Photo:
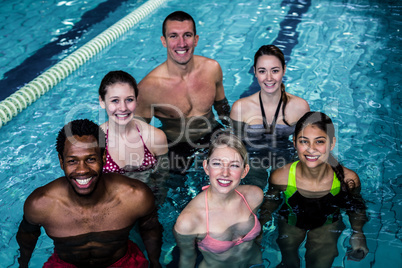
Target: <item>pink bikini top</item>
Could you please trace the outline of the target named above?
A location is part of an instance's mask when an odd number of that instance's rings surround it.
[[[144,147],[144,158],[142,164],[136,169],[131,170],[127,170],[123,168],[120,168],[115,162],[110,155],[108,151],[108,147],[107,143],[108,139],[108,129],[107,127],[106,138],[106,162],[103,168],[103,172],[105,173],[109,173],[113,172],[117,173],[124,174],[127,172],[139,172],[154,168],[155,167],[157,163],[157,159],[155,157],[149,150],[146,146],[144,142],[141,134],[140,131],[136,125],[137,129]]]
[[[260,234],[261,230],[261,226],[259,221],[257,217],[253,212],[249,206],[245,198],[239,191],[235,190],[235,192],[239,194],[242,198],[250,211],[254,216],[255,223],[253,228],[250,231],[250,232],[243,237],[235,241],[223,241],[217,240],[213,238],[209,235],[209,225],[208,210],[207,191],[205,191],[206,216],[207,228],[207,234],[202,241],[198,242],[198,246],[201,250],[211,252],[216,254],[220,254],[227,251],[233,247],[240,244],[244,242],[252,241],[254,239]],[[202,187],[203,190],[209,187],[209,185]]]

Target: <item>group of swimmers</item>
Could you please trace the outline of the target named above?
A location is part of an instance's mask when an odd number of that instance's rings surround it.
[[[17,240],[20,246],[19,267],[27,267],[42,227],[54,242],[54,253],[43,267],[162,267],[159,262],[162,240],[162,227],[158,220],[158,206],[164,202],[166,190],[162,184],[173,173],[186,171],[191,164],[195,151],[208,149],[206,159],[201,162],[209,183],[181,212],[172,230],[180,252],[176,267],[264,267],[260,245],[263,233],[262,226],[272,219],[272,214],[277,210],[278,244],[282,254],[282,260],[278,267],[300,267],[299,247],[306,238],[306,267],[330,267],[338,254],[337,241],[345,226],[342,221],[341,209],[346,210],[353,232],[350,238],[349,259],[362,260],[368,251],[362,228],[367,220],[364,203],[360,194],[360,180],[356,173],[340,165],[331,153],[336,142],[334,125],[328,116],[319,112],[311,112],[308,103],[303,99],[286,92],[282,80],[286,70],[284,56],[280,49],[272,45],[262,46],[254,56],[254,73],[261,91],[235,102],[231,108],[225,96],[221,66],[214,60],[193,54],[198,41],[194,19],[185,12],[177,11],[167,16],[163,23],[161,42],[167,49],[167,60],[149,73],[138,85],[131,75],[123,71],[112,71],[105,75],[99,87],[99,103],[107,111],[108,121],[100,126],[86,119],[74,120],[63,127],[58,134],[56,146],[61,167],[66,175],[35,190],[24,203],[24,215],[17,234]],[[266,194],[262,181],[268,177],[266,167],[260,168],[250,164],[249,157],[262,146],[259,158],[271,149],[284,161],[278,165],[272,165]],[[133,227],[140,232],[147,254],[147,259],[135,243],[129,241],[129,234]],[[284,155],[277,145],[282,142],[295,148],[294,156],[288,150]],[[161,130],[149,124],[154,115],[162,122]],[[241,182],[251,176],[253,184]],[[220,120],[215,119],[212,108],[216,110]],[[262,171],[252,174],[253,169]]]

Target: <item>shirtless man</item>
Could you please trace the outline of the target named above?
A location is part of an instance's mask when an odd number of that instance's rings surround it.
[[[153,194],[143,182],[114,173],[102,174],[102,169],[105,158],[105,134],[96,124],[88,120],[74,120],[63,127],[58,136],[56,146],[61,167],[64,171],[65,176],[57,179],[35,190],[27,199],[24,206],[24,215],[17,234],[17,240],[20,246],[20,256],[19,260],[20,267],[27,267],[40,233],[40,227],[43,227],[49,237],[54,240],[55,252],[46,263],[44,267],[91,267],[148,267],[148,263],[138,246],[129,240],[129,232],[138,220],[139,230],[147,251],[152,267],[160,267],[159,260],[161,245],[161,226],[158,221]]]
[[[229,116],[230,107],[225,96],[222,80],[223,76],[221,68],[217,61],[205,57],[194,55],[194,50],[200,37],[196,33],[196,27],[193,18],[187,13],[180,11],[176,11],[166,17],[163,23],[161,42],[167,49],[167,60],[149,73],[139,84],[139,94],[136,114],[149,122],[154,116],[162,121],[162,130],[166,133],[170,146],[174,145],[182,147],[183,141],[194,147],[200,146],[200,139],[214,131],[218,124],[215,120],[212,111],[212,105],[220,117]]]

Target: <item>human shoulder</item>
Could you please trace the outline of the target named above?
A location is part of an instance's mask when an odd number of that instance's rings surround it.
[[[155,127],[139,119],[134,119],[136,124],[139,126],[141,133],[148,148],[154,156],[165,154],[168,152],[167,142],[167,138],[165,133],[162,130]]]
[[[174,226],[174,230],[178,233],[182,235],[194,235],[198,233],[197,230],[200,223],[201,218],[198,211],[188,210],[188,209],[182,211],[177,219],[175,224]]]
[[[160,80],[166,78],[167,76],[166,61],[155,68],[144,77],[138,84],[139,96],[142,94],[152,95],[153,94],[155,89],[157,89],[160,84]]]
[[[203,232],[203,229],[206,224],[204,224],[206,211],[205,208],[205,203],[203,201],[205,194],[204,192],[199,193],[194,199],[190,201],[177,218],[174,228],[175,231],[180,234],[185,235],[197,234]]]
[[[107,190],[112,193],[113,197],[119,199],[123,203],[128,206],[135,206],[138,211],[147,214],[149,210],[153,209],[154,203],[154,196],[150,188],[146,184],[139,180],[128,177],[120,174],[114,173],[107,173],[102,175],[104,180],[106,184]]]
[[[202,64],[202,65],[206,64],[209,66],[207,67],[217,68],[221,68],[219,63],[215,60],[210,58],[198,55],[195,55],[193,56],[196,63],[197,64]]]
[[[197,73],[202,72],[203,75],[208,74],[208,76],[212,76],[215,78],[216,82],[221,82],[223,74],[222,75],[222,70],[220,65],[216,60],[202,56],[196,55],[194,55],[194,60],[197,72]]]
[[[258,95],[254,94],[253,95],[239,99],[233,104],[230,115],[230,118],[237,121],[242,122],[246,122],[248,118],[252,117],[257,106],[258,106],[257,96]]]
[[[112,188],[119,189],[119,191],[124,192],[131,193],[136,192],[145,194],[152,193],[148,186],[146,184],[139,180],[130,178],[124,175],[123,175],[116,173],[104,173],[102,176],[104,181],[105,181],[108,189]]]
[[[282,167],[277,169],[272,172],[269,178],[269,183],[274,185],[281,186],[287,185],[290,167],[293,163],[289,163]]]
[[[345,167],[343,167],[345,178],[344,180],[350,190],[351,189],[357,188],[361,186],[361,183],[358,175],[354,171],[349,169]]]
[[[264,196],[264,194],[261,188],[257,186],[251,185],[238,185],[237,189],[245,198],[251,209],[254,210],[260,206],[263,200]]]
[[[287,107],[285,113],[288,119],[287,121],[292,123],[292,124],[297,122],[304,114],[310,111],[310,108],[308,102],[302,98],[296,96],[289,93],[287,93],[288,99],[289,99]]]
[[[24,204],[24,212],[25,216],[30,223],[34,224],[43,225],[60,201],[62,203],[66,195],[66,191],[65,178],[61,177],[43,186],[36,189],[29,195]]]

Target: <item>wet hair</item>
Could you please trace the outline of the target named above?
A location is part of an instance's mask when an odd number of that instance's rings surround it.
[[[181,11],[175,11],[167,16],[163,22],[162,31],[163,36],[166,38],[166,25],[167,21],[181,21],[179,22],[188,21],[192,21],[193,25],[193,31],[195,36],[196,34],[196,27],[194,19],[193,20],[192,16],[185,12]]]
[[[256,70],[256,67],[258,59],[262,56],[266,55],[270,56],[274,56],[280,60],[283,70],[284,70],[286,66],[285,59],[283,52],[277,47],[274,45],[262,45],[255,54],[254,59],[254,70]],[[288,100],[285,89],[285,85],[282,81],[281,88],[281,96],[283,104],[282,114],[284,123],[289,126],[289,123],[286,121],[285,116],[285,111]]]
[[[95,123],[87,119],[79,119],[70,122],[67,124],[60,130],[56,139],[56,149],[59,155],[63,158],[63,154],[66,140],[70,137],[77,135],[81,137],[84,136],[92,136],[96,139],[99,146],[101,150],[101,156],[104,153],[106,140],[104,131]]]
[[[133,76],[132,76],[126,72],[119,70],[115,71],[111,71],[105,75],[101,82],[99,89],[99,97],[100,95],[103,101],[105,100],[105,96],[107,92],[107,87],[113,85],[117,83],[126,83],[130,85],[134,90],[135,95],[136,99],[138,95],[138,88],[137,83]]]
[[[215,137],[215,138],[211,140],[208,153],[208,159],[207,157],[208,162],[215,149],[220,148],[224,146],[226,146],[235,150],[239,153],[244,163],[245,167],[248,162],[248,155],[247,150],[245,146],[241,140],[235,135],[228,132],[223,132],[219,134]]]
[[[316,127],[323,131],[328,135],[331,145],[335,136],[335,128],[333,123],[331,119],[325,113],[319,112],[310,111],[305,114],[300,118],[296,124],[293,139],[296,140],[300,132],[308,126],[311,125]],[[345,178],[343,167],[341,165],[331,153],[329,154],[328,163],[329,163],[343,186],[347,186],[344,180]]]

